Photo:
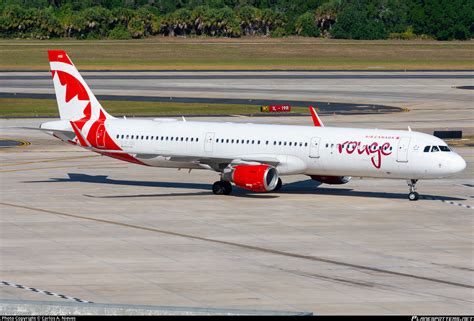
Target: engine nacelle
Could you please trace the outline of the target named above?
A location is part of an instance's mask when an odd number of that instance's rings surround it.
[[[272,191],[277,186],[278,180],[278,173],[275,167],[268,165],[237,165],[232,167],[229,171],[224,171],[222,178],[227,181],[231,182],[240,187],[255,192],[265,192]]]
[[[326,176],[314,175],[309,176],[314,180],[316,180],[322,183],[336,185],[344,184],[348,183],[351,179],[351,177],[349,176]]]

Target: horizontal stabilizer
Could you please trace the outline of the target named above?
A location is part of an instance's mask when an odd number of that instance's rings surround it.
[[[60,133],[67,134],[73,134],[75,133],[71,130],[65,130],[53,129],[34,127],[11,127],[14,128],[24,129],[31,130],[36,130],[46,132]]]

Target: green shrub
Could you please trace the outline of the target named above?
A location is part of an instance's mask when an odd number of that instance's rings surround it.
[[[132,37],[132,35],[124,26],[120,25],[116,27],[108,33],[108,37],[109,39],[120,40],[124,40],[131,39]]]
[[[285,29],[281,27],[277,27],[277,28],[271,31],[270,33],[271,37],[277,38],[286,36],[286,31]]]
[[[309,37],[317,37],[320,35],[320,31],[316,24],[315,16],[312,12],[307,12],[302,15],[298,17],[295,23],[295,29],[297,34],[302,36]]]

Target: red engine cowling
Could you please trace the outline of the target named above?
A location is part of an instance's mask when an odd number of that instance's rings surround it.
[[[351,177],[349,176],[326,176],[314,175],[309,176],[314,180],[316,180],[322,183],[329,184],[337,185],[344,184],[348,183],[351,179]]]
[[[277,171],[273,166],[267,165],[238,165],[231,168],[231,170],[223,175],[223,179],[232,182],[236,185],[242,188],[255,192],[265,192],[272,191],[276,186],[278,182],[278,175]]]

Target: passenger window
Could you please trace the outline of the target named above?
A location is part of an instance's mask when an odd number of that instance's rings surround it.
[[[181,137],[181,141],[184,141],[184,137]]]
[[[432,146],[431,152],[439,152],[439,148],[436,146]]]
[[[126,139],[129,139],[129,135],[126,135]]]
[[[253,139],[251,143],[254,144],[254,140]]]
[[[308,143],[305,143],[305,147],[309,146],[308,145]]]
[[[266,142],[266,145],[270,144],[269,143],[268,139]]]
[[[200,141],[198,140],[200,139],[196,138],[196,142]]]
[[[281,145],[283,143],[280,141],[279,140],[278,145]]]
[[[194,139],[193,138],[192,136],[190,140],[192,143]]]
[[[258,139],[257,144],[260,144],[260,140],[259,141]]]
[[[161,140],[165,139],[163,138],[165,137],[161,136]]]

